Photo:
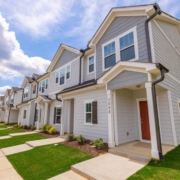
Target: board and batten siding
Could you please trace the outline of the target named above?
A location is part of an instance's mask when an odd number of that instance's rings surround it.
[[[102,51],[102,44],[103,44],[118,36],[132,28],[136,26],[137,26],[137,36],[138,42],[139,60],[136,61],[143,62],[148,62],[148,57],[146,41],[145,28],[145,20],[148,18],[145,16],[138,16],[134,17],[116,17],[110,25],[99,41],[96,45],[96,75],[98,79],[104,72],[102,70],[102,56],[103,58]]]
[[[173,47],[165,37],[163,34],[154,22],[152,22],[152,30],[154,45],[155,56],[156,62],[162,63],[163,65],[169,69],[169,74],[173,75],[175,78],[179,79],[180,75],[180,69],[179,71],[180,63],[180,56],[175,50]],[[174,118],[175,129],[177,141],[178,144],[180,144],[180,115],[179,110],[178,101],[180,98],[180,84],[176,81],[171,78],[167,75],[163,82],[160,83],[161,86],[169,90],[170,90],[172,103],[173,118]]]
[[[94,72],[93,72],[89,74],[88,71],[88,66],[89,68],[88,63],[88,57],[90,56],[86,56],[84,57],[83,66],[83,82],[90,80],[95,79],[95,64],[94,66]],[[95,61],[93,62],[95,63]]]
[[[81,92],[80,94],[76,94],[74,97],[74,133],[76,136],[82,134],[87,139],[94,139],[101,138],[106,142],[108,142],[108,121],[107,102],[107,96],[105,88],[99,88],[99,89],[87,91],[88,92]],[[87,100],[92,100],[97,101],[98,107],[98,124],[89,125],[85,125],[85,106],[84,101]]]
[[[148,81],[148,78],[146,73],[135,72],[131,71],[123,71],[110,81],[107,84],[107,89],[114,89],[121,88],[134,85],[139,84],[140,84],[144,83]]]

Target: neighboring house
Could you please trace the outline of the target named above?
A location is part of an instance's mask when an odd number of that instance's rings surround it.
[[[170,70],[165,75],[165,79],[156,85],[158,110],[160,123],[160,131],[162,144],[172,145],[177,146],[180,142],[180,72],[180,21],[164,12],[156,16],[147,23],[147,19],[160,9],[157,5],[144,5],[139,6],[112,8],[107,16],[92,38],[88,46],[85,50],[79,50],[66,45],[61,44],[45,74],[37,78],[25,78],[22,87],[24,90],[23,102],[19,105],[19,123],[29,125],[34,124],[39,128],[42,124],[47,123],[55,126],[62,136],[65,132],[77,135],[81,134],[88,139],[102,138],[106,142],[112,147],[137,140],[145,142],[151,143],[151,154],[153,158],[159,158],[159,152],[157,144],[157,124],[155,124],[155,114],[152,88],[153,82],[160,78],[164,71]],[[36,95],[31,94],[33,88],[36,84]]]
[[[4,118],[4,96],[0,96],[0,120],[3,120]]]

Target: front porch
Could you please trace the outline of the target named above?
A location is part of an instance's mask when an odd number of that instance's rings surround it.
[[[152,144],[138,141],[132,141],[134,142],[125,143],[115,147],[109,149],[109,153],[122,156],[131,159],[147,163],[148,162],[150,161],[151,157],[151,145]],[[164,155],[168,152],[175,148],[175,146],[169,145],[162,145],[163,155]]]

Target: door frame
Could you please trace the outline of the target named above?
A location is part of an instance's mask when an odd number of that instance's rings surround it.
[[[143,101],[147,101],[147,98],[140,98],[136,99],[137,104],[137,108],[138,120],[139,134],[139,138],[141,142],[151,143],[151,140],[146,140],[142,139],[142,131],[141,124],[140,111],[140,107],[139,102]],[[149,120],[150,122],[150,119]],[[150,125],[149,126],[150,128]],[[150,132],[151,134],[151,131]]]

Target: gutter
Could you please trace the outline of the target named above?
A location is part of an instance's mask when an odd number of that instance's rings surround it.
[[[58,94],[56,94],[56,100],[62,102],[62,100],[58,98]]]
[[[168,69],[161,64],[159,63],[157,63],[156,66],[160,71],[161,72],[161,76],[160,79],[156,80],[157,81],[152,82],[152,91],[153,105],[154,111],[156,131],[157,141],[157,145],[159,153],[159,158],[160,160],[164,160],[164,157],[162,151],[161,136],[160,129],[159,120],[158,109],[157,104],[156,91],[156,87],[155,89],[156,84],[157,84],[163,81],[165,77],[165,73],[168,73],[169,71]]]
[[[149,62],[152,63],[152,60],[151,47],[149,33],[149,29],[148,22],[152,20],[156,15],[160,15],[161,14],[161,10],[158,4],[156,2],[153,6],[155,10],[155,13],[150,16],[145,22],[145,26],[146,40],[147,44],[148,58]]]
[[[86,49],[81,49],[80,51],[82,54],[80,58],[79,72],[79,86],[81,83],[81,69],[82,63],[82,59],[86,51],[90,49],[88,46]]]

